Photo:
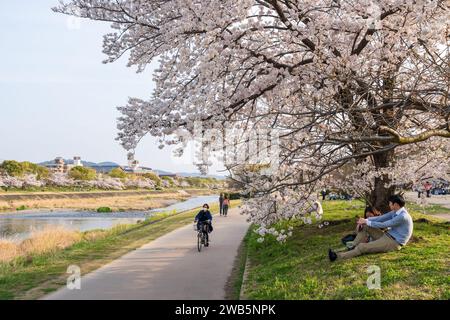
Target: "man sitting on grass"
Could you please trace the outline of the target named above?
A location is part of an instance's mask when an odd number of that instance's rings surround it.
[[[411,217],[405,207],[405,200],[399,195],[394,195],[389,198],[389,206],[391,211],[383,215],[374,217],[370,217],[366,219],[360,218],[357,222],[359,230],[353,244],[353,249],[345,252],[335,252],[329,248],[329,258],[331,262],[337,259],[349,259],[363,254],[387,252],[391,251],[400,250],[402,246],[406,245],[412,235],[413,229],[413,222]],[[362,241],[369,236],[374,240],[366,243]],[[385,231],[380,230],[387,228]]]

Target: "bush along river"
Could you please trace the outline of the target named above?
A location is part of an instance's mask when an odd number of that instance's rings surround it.
[[[131,224],[149,217],[155,214],[165,212],[179,212],[189,210],[201,206],[205,203],[211,203],[218,200],[218,196],[214,195],[193,197],[187,200],[178,202],[163,208],[158,208],[147,211],[130,211],[106,213],[102,213],[86,211],[54,210],[32,212],[8,213],[0,215],[0,239],[15,240],[19,241],[28,238],[33,232],[45,229],[49,227],[63,227],[70,230],[86,231],[98,229],[108,229],[120,224]]]

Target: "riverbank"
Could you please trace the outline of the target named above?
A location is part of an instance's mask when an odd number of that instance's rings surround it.
[[[81,192],[44,192],[4,193],[0,193],[0,215],[4,213],[9,213],[19,210],[38,210],[42,209],[51,210],[61,209],[80,210],[96,210],[100,207],[108,207],[115,211],[135,211],[148,210],[168,206],[178,201],[185,200],[193,196],[214,194],[219,192],[217,190],[201,189],[166,189],[168,190],[148,191],[141,190],[131,191],[103,191]]]
[[[86,274],[135,249],[167,233],[187,224],[192,223],[193,219],[198,212],[199,208],[176,214],[160,213],[138,224],[121,226],[105,231],[92,231],[83,233],[80,241],[65,249],[38,255],[18,258],[8,263],[0,263],[0,299],[37,299],[65,285],[68,276],[66,267],[73,265],[80,267],[82,274]],[[211,204],[211,211],[218,212],[217,204]],[[240,203],[232,200],[232,208]],[[195,247],[194,238],[193,236],[193,246]]]
[[[426,215],[416,206],[411,204],[407,206],[414,219],[414,232],[412,238],[406,247],[397,252],[361,256],[350,260],[331,263],[328,259],[328,248],[342,248],[340,239],[354,229],[356,215],[361,215],[365,205],[356,201],[324,201],[324,220],[329,222],[321,228],[316,225],[294,224],[293,235],[283,245],[272,239],[266,239],[262,244],[257,241],[259,236],[250,229],[245,241],[247,260],[242,294],[243,299],[268,300],[276,299],[285,300],[352,299],[360,300],[371,299],[378,300],[401,299],[437,299],[448,300],[450,296],[449,286],[450,240],[449,222],[431,216],[432,212],[447,212],[448,209],[434,205],[430,207],[431,213],[425,208]],[[368,290],[367,283],[369,275],[367,268],[374,265],[381,269],[381,290]],[[234,285],[239,288],[239,282]]]

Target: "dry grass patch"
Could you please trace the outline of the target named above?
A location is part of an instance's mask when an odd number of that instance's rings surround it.
[[[19,243],[9,240],[0,240],[0,262],[9,262],[20,257],[26,257],[38,254],[51,253],[68,247],[82,240],[83,236],[80,232],[67,230],[60,227],[53,227],[38,231],[33,232],[30,238]]]

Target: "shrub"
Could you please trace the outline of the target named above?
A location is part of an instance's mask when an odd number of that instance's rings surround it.
[[[121,168],[114,168],[109,174],[110,177],[115,178],[123,179],[127,177],[126,171],[125,173]]]
[[[27,161],[23,162],[19,162],[12,160],[5,160],[0,166],[0,171],[1,171],[12,177],[21,177],[26,174],[31,175],[35,175],[38,180],[47,178],[50,176],[50,172],[47,168]]]
[[[28,208],[24,205],[21,206],[15,209],[18,211],[22,211],[27,209]]]
[[[100,213],[111,213],[112,211],[112,209],[108,207],[101,207],[97,209],[97,212]]]
[[[94,169],[78,166],[73,168],[69,171],[69,177],[75,180],[88,181],[94,180],[96,177],[96,172]]]
[[[19,177],[23,176],[24,172],[24,169],[21,163],[18,162],[13,160],[6,160],[0,165],[0,169],[6,173],[8,175],[14,177]]]
[[[45,167],[26,161],[21,163],[24,173],[36,176],[38,180],[44,179],[49,177],[50,175],[50,171]]]

